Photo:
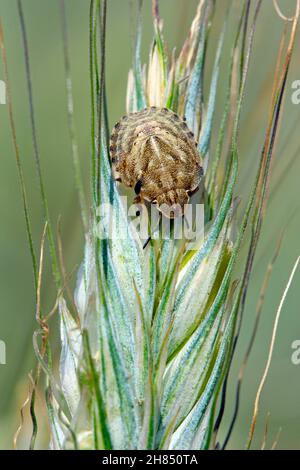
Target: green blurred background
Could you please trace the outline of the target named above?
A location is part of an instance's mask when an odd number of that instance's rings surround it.
[[[273,254],[280,234],[285,229],[283,244],[268,289],[259,330],[243,383],[240,414],[229,448],[243,448],[249,428],[255,394],[266,360],[274,315],[293,263],[300,252],[299,243],[300,222],[299,217],[299,129],[300,107],[291,103],[291,82],[300,78],[299,33],[287,87],[283,117],[274,161],[269,204],[250,284],[243,327],[230,380],[227,411],[223,427],[223,435],[231,416],[237,372],[248,342],[260,290],[267,265]],[[19,423],[19,411],[28,391],[28,373],[33,369],[35,362],[32,344],[32,335],[35,328],[35,304],[32,271],[25,229],[19,186],[6,106],[0,104],[0,306],[0,340],[5,341],[7,350],[7,365],[0,365],[0,449],[11,448],[13,435]],[[59,0],[22,0],[28,32],[38,136],[43,172],[51,215],[55,227],[60,215],[64,258],[74,286],[76,269],[83,255],[83,235],[75,186],[67,121]],[[300,273],[297,273],[283,310],[270,373],[263,394],[254,445],[259,448],[263,435],[267,413],[271,412],[267,447],[271,446],[279,428],[283,428],[277,448],[300,449],[300,367],[291,363],[292,342],[300,338]],[[263,7],[259,18],[247,88],[240,137],[240,152],[241,160],[238,193],[245,202],[258,161],[266,124],[276,57],[284,24],[275,13],[271,0],[263,0]],[[22,45],[15,0],[0,0],[0,11],[5,37],[17,134],[26,181],[36,247],[39,248],[43,225],[43,220],[33,156]],[[77,136],[86,192],[89,193],[90,157],[89,73],[88,66],[88,0],[66,0],[71,56]],[[124,113],[127,75],[131,62],[131,25],[130,2],[126,0],[108,0],[107,51],[107,82],[110,126]],[[197,0],[160,0],[161,15],[164,20],[164,34],[170,52],[175,45],[179,49],[186,35],[197,6]],[[231,18],[223,58],[223,74],[220,81],[216,122],[216,130],[222,111],[230,42],[235,30],[237,19],[243,0],[217,0],[217,11],[212,33],[212,42],[208,56],[208,72],[205,77],[207,89],[218,30],[228,3],[232,4]],[[147,61],[152,35],[151,1],[145,0],[143,11],[143,62]],[[49,311],[55,300],[55,292],[48,258],[43,278],[42,299],[44,312]],[[296,0],[283,0],[281,5],[287,15],[292,15]],[[30,428],[28,423],[28,433],[22,433],[21,446],[27,447]],[[56,324],[55,320],[51,324],[53,335],[53,349],[58,350],[55,335]],[[3,67],[0,61],[0,79],[3,79]]]

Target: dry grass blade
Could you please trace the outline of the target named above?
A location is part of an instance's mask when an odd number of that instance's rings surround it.
[[[278,0],[273,0],[273,3],[275,10],[279,17],[285,21],[290,22],[294,21],[295,16],[293,17],[288,17],[283,14],[278,4]]]
[[[78,327],[80,327],[80,320],[77,308],[75,302],[74,297],[71,291],[69,284],[70,275],[68,276],[65,265],[63,250],[62,240],[61,233],[61,218],[59,218],[57,225],[57,236],[58,254],[61,272],[62,274],[63,286],[67,292],[68,298],[70,302],[75,319],[77,323]],[[56,304],[56,308],[59,301],[60,296],[63,292],[63,287],[57,297]]]
[[[24,402],[21,407],[20,412],[20,423],[14,435],[13,442],[13,446],[14,450],[18,450],[18,439],[23,427],[24,423],[24,411],[26,407],[31,400],[34,384],[33,380],[30,374],[29,375],[31,385],[29,385],[29,389],[28,394]]]
[[[300,1],[298,1],[294,21],[291,29],[290,38],[281,74],[279,68],[279,62],[282,52],[282,41],[279,50],[279,58],[276,65],[276,75],[274,80],[268,126],[266,136],[262,153],[261,162],[255,186],[256,190],[252,195],[253,199],[250,202],[250,209],[254,201],[254,208],[250,246],[247,258],[246,266],[243,277],[241,294],[239,323],[236,336],[234,340],[233,351],[235,350],[239,333],[241,328],[246,297],[254,260],[254,257],[261,230],[267,199],[268,201],[268,189],[270,181],[270,171],[273,158],[274,150],[281,114],[283,98],[286,84],[289,67],[295,40],[296,29],[298,24],[300,7]],[[224,385],[226,388],[226,380]]]
[[[96,185],[98,197],[100,197],[100,193],[101,175],[100,175],[101,147],[103,145],[102,138],[102,129],[103,127],[102,122],[104,115],[105,93],[105,66],[106,44],[106,27],[107,5],[107,0],[101,0],[101,12],[99,12],[100,32],[100,70],[99,91],[97,99],[98,101],[98,153],[97,160],[96,181]],[[97,203],[96,208],[100,203],[100,199],[97,199]]]
[[[67,107],[68,123],[71,145],[74,170],[76,183],[81,211],[81,215],[84,229],[86,231],[88,227],[87,210],[81,173],[78,146],[76,137],[74,111],[73,88],[71,73],[71,68],[69,54],[69,43],[65,0],[60,0],[62,29],[65,73],[67,98]]]
[[[232,419],[230,423],[228,431],[223,444],[222,449],[225,449],[228,443],[233,431],[237,418],[239,409],[241,389],[244,376],[248,361],[251,354],[257,333],[260,320],[265,297],[266,293],[274,266],[280,251],[281,246],[283,237],[283,234],[279,240],[274,255],[267,268],[261,289],[257,306],[253,329],[247,350],[240,368],[237,382],[236,391],[235,406]]]
[[[261,445],[261,450],[265,450],[266,446],[267,438],[268,438],[269,426],[270,416],[270,412],[268,412],[266,419],[265,428]]]
[[[33,91],[31,74],[30,59],[25,19],[23,9],[22,2],[18,0],[17,4],[19,19],[21,30],[24,55],[26,76],[28,95],[30,120],[35,161],[38,177],[41,200],[44,213],[44,221],[47,222],[47,234],[49,243],[49,247],[52,263],[52,268],[53,274],[57,287],[61,288],[61,281],[56,252],[53,233],[50,221],[50,217],[47,199],[44,184],[42,172],[40,154],[37,135],[37,130],[34,106]]]
[[[279,428],[279,429],[276,436],[271,448],[271,450],[275,450],[278,444],[279,440],[282,430],[282,428]]]
[[[42,335],[42,357],[44,357],[46,350],[47,342],[49,331],[46,321],[42,318],[41,311],[41,297],[42,275],[43,270],[44,250],[44,246],[47,228],[47,224],[46,222],[44,229],[41,241],[40,257],[38,279],[37,293],[36,312],[36,319],[41,329]],[[35,409],[36,388],[39,381],[40,376],[41,372],[41,366],[39,362],[36,369],[34,380],[33,383],[33,388],[31,396],[30,411],[33,427],[30,443],[30,449],[34,449],[38,429],[36,417],[35,413]]]
[[[258,413],[260,401],[261,394],[269,371],[273,354],[274,346],[277,333],[278,325],[283,305],[285,301],[287,294],[289,290],[300,260],[300,255],[296,261],[294,265],[287,284],[281,299],[276,315],[274,323],[273,329],[269,351],[267,362],[259,385],[255,400],[252,420],[249,433],[248,442],[246,447],[248,450],[251,446],[255,429]]]
[[[19,147],[17,142],[15,122],[14,120],[9,78],[8,69],[7,59],[4,41],[4,35],[1,20],[0,21],[0,44],[2,60],[4,65],[4,74],[6,86],[6,90],[8,105],[9,118],[16,161],[22,197],[24,215],[25,217],[26,229],[29,243],[29,247],[32,261],[34,276],[35,290],[36,292],[37,286],[38,274],[36,257],[34,247],[32,234],[32,230],[27,199],[23,170],[21,162],[20,155]]]

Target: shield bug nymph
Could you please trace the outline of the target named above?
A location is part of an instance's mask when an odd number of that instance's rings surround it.
[[[116,180],[121,182],[127,186],[134,188],[136,195],[135,202],[139,203],[145,200],[157,205],[158,209],[168,218],[174,218],[184,214],[184,205],[188,203],[191,195],[197,191],[203,174],[203,170],[195,139],[184,120],[167,108],[150,107],[138,112],[123,116],[113,129],[110,144],[110,152],[114,176]]]

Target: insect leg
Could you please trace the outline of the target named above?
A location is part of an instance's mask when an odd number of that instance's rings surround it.
[[[197,186],[194,190],[190,191],[188,191],[188,195],[191,196],[195,194],[199,189],[199,186]]]
[[[162,219],[162,215],[163,214],[159,213],[159,218],[158,223],[151,234],[150,235],[144,243],[143,248],[144,249],[146,248],[150,241],[152,237],[152,235],[156,230],[158,226],[159,226]]]

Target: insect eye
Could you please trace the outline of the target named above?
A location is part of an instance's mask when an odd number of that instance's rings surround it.
[[[142,181],[140,180],[139,179],[135,185],[134,190],[137,195],[140,193],[142,185]]]

